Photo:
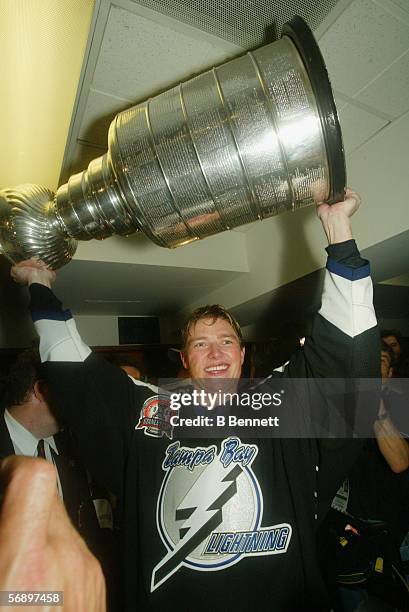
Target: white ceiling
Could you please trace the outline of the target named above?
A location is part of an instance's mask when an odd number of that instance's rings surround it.
[[[383,281],[382,285],[383,284],[386,284],[398,286],[402,286],[409,287],[409,273],[405,273],[407,274],[400,275],[396,277],[386,280],[388,281]]]
[[[176,21],[129,0],[120,0],[114,3],[107,0],[100,3],[91,44],[80,86],[71,134],[67,146],[62,175],[64,179],[73,173],[84,169],[84,154],[87,160],[103,154],[107,147],[107,134],[109,125],[116,113],[206,69],[242,52],[242,48]]]
[[[152,271],[152,266],[121,263],[86,261],[74,261],[66,269],[64,277],[60,276],[55,285],[57,295],[65,294],[67,286],[75,287],[69,298],[69,306],[73,311],[94,315],[116,314],[122,316],[142,315],[147,314],[159,316],[181,310],[185,304],[186,294],[192,300],[200,299],[204,292],[208,293],[216,287],[222,286],[243,275],[243,273],[231,271],[168,267],[162,266]],[[114,282],[108,281],[115,278]]]
[[[356,0],[351,3],[337,20],[318,41],[329,72],[337,101],[347,154],[352,152],[390,122],[409,111],[409,2],[388,0]]]
[[[292,249],[296,252],[298,241],[297,232],[311,225],[312,214],[301,210],[294,222],[285,215],[262,223],[263,229],[253,225],[171,252],[149,244],[143,237],[136,244],[120,238],[109,239],[102,244],[95,242],[81,244],[74,262],[59,272],[58,290],[67,303],[73,305],[75,311],[84,314],[153,314],[186,308],[192,304],[216,297],[237,308],[251,296],[255,298],[267,290],[254,280],[260,260],[257,246],[271,227],[292,239]],[[116,113],[185,79],[242,52],[239,46],[147,8],[131,0],[101,0],[96,3],[65,152],[60,181],[64,182],[74,172],[83,170],[91,159],[103,154],[106,148],[108,126]],[[336,6],[315,31],[333,86],[343,133],[349,173],[355,178],[355,168],[369,159],[367,151],[382,146],[382,134],[401,124],[409,110],[409,0],[339,0]],[[271,290],[323,265],[323,257],[309,257],[307,268],[301,251],[290,262],[291,278],[281,272],[271,278]],[[384,176],[374,176],[373,181],[385,182],[390,174],[386,168]],[[399,229],[394,226],[393,233],[409,228],[409,218]],[[373,244],[363,228],[367,247]],[[277,258],[283,257],[282,247],[277,248]],[[238,253],[238,240],[245,253]],[[390,233],[377,239],[390,238]]]
[[[116,113],[185,79],[242,52],[242,48],[146,8],[130,0],[104,1],[100,6],[78,96],[62,174],[65,178],[76,170],[84,169],[84,154],[91,159],[106,150],[109,123]],[[347,153],[354,151],[390,122],[409,111],[409,2],[403,0],[355,0],[338,4],[345,9],[332,24],[332,14],[338,14],[339,9],[330,14],[318,29],[316,35],[328,69],[337,102]]]

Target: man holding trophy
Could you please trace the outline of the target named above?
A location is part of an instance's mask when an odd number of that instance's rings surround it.
[[[32,315],[40,338],[40,350],[51,393],[63,421],[69,425],[78,440],[84,462],[97,479],[117,495],[122,509],[123,569],[126,610],[148,609],[161,610],[167,605],[181,610],[230,609],[327,610],[326,596],[315,553],[316,529],[328,508],[326,504],[348,467],[348,457],[321,454],[317,439],[243,439],[231,435],[206,445],[204,440],[175,440],[149,435],[145,427],[138,427],[141,417],[160,402],[160,392],[126,376],[121,370],[99,358],[81,340],[70,312],[65,310],[50,289],[56,274],[39,261],[30,259],[12,267],[13,279],[30,287]],[[359,206],[359,197],[349,189],[344,201],[332,206],[322,203],[316,208],[329,242],[328,259],[321,309],[316,316],[312,335],[287,366],[286,377],[340,377],[377,376],[379,338],[372,302],[372,293],[368,262],[361,258],[351,234],[350,219]],[[182,358],[193,378],[240,377],[243,351],[236,327],[226,319],[205,317],[187,324]],[[362,369],[361,354],[374,355]],[[306,399],[305,414],[313,411]]]
[[[345,168],[341,135],[328,76],[318,48],[306,24],[297,17],[285,25],[279,41],[238,58],[119,114],[110,125],[108,152],[53,193],[37,187],[25,186],[0,193],[0,248],[14,263],[11,274],[16,282],[30,287],[32,317],[40,338],[40,350],[50,391],[61,421],[71,428],[78,442],[82,459],[92,475],[118,497],[122,533],[124,610],[177,610],[182,612],[270,610],[284,612],[329,610],[328,598],[316,556],[316,531],[353,458],[341,440],[337,453],[325,452],[315,437],[240,437],[228,431],[218,439],[176,438],[169,423],[169,406],[163,393],[132,378],[91,352],[79,336],[73,318],[50,289],[57,269],[72,258],[77,241],[142,231],[159,246],[175,247],[256,220],[317,202],[317,212],[328,240],[328,260],[321,307],[307,342],[291,359],[284,372],[284,378],[345,378],[378,376],[379,346],[368,261],[361,258],[352,236],[350,219],[360,205],[358,194],[345,189]],[[185,324],[181,359],[193,379],[240,381],[244,353],[239,325],[226,310],[197,311]],[[313,421],[317,407],[306,397],[295,412],[299,423]]]

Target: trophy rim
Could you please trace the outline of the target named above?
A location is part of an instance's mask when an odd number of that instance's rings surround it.
[[[337,110],[329,77],[321,52],[313,34],[309,27],[302,17],[297,15],[283,25],[281,36],[288,36],[295,45],[307,72],[315,96],[322,128],[327,155],[330,179],[330,188],[327,203],[333,204],[344,199],[346,183],[346,170],[344,149],[341,130]]]

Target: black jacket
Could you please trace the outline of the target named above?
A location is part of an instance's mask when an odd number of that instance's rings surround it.
[[[68,431],[62,431],[53,436],[59,453],[55,459],[62,488],[64,505],[72,523],[83,538],[90,549],[100,562],[105,575],[109,592],[109,610],[119,610],[118,604],[119,596],[117,584],[118,584],[118,537],[113,528],[100,527],[94,503],[98,504],[101,499],[105,505],[111,501],[109,493],[102,487],[94,482],[80,460],[78,450],[72,437]],[[3,414],[0,417],[0,460],[15,453],[13,444]]]
[[[71,521],[86,540],[88,536],[92,540],[97,536],[93,535],[99,531],[98,521],[93,503],[86,471],[78,459],[74,444],[69,434],[63,430],[53,437],[58,451],[57,466],[63,492],[65,506]],[[3,415],[0,417],[0,459],[15,454],[14,447]]]

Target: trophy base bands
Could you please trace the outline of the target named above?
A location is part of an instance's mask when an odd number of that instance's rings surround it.
[[[48,607],[61,606],[63,605],[63,591],[0,591],[0,606],[42,606],[47,605]]]

